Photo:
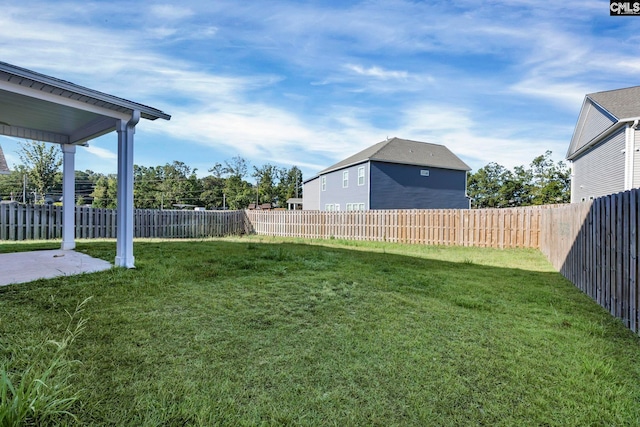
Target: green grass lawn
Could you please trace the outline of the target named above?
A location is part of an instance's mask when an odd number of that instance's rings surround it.
[[[84,308],[85,328],[65,352],[66,359],[81,361],[68,366],[72,374],[58,376],[78,398],[70,409],[78,420],[62,415],[49,419],[63,424],[152,426],[215,425],[334,425],[569,426],[640,425],[640,340],[554,270],[539,252],[531,250],[499,250],[330,241],[277,240],[257,237],[198,241],[136,241],[136,270],[117,269],[95,274],[39,281],[0,288],[0,360],[16,383],[26,367],[51,358],[56,349],[45,341],[62,337],[76,304],[92,296]],[[112,262],[116,250],[114,241],[78,241],[78,250]],[[58,247],[59,242],[0,245],[0,252]]]

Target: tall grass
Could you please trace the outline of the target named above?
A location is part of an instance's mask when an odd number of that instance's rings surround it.
[[[0,426],[47,425],[64,423],[67,418],[76,418],[70,411],[78,399],[78,391],[73,391],[72,382],[74,368],[78,361],[68,359],[69,348],[85,328],[87,319],[81,316],[90,297],[77,304],[73,312],[65,311],[69,319],[61,340],[48,340],[40,345],[34,355],[19,348],[7,348],[3,350],[11,355],[0,366]],[[53,348],[52,354],[47,346]]]

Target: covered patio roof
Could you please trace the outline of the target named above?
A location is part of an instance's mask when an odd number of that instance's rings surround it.
[[[157,109],[94,90],[6,63],[0,61],[0,134],[27,139],[63,144],[84,144],[90,140],[116,130],[116,120],[130,120],[134,111],[139,111],[141,117],[150,120],[162,119],[169,120],[171,116]]]
[[[118,226],[116,262],[118,266],[133,267],[133,139],[135,127],[140,119],[154,120],[159,119],[169,120],[171,116],[157,109],[6,63],[0,61],[0,135],[59,144],[62,148],[64,165],[63,200],[75,200],[75,146],[84,145],[90,140],[114,131],[118,132]],[[74,249],[74,204],[64,203],[63,212],[63,240],[62,249]]]

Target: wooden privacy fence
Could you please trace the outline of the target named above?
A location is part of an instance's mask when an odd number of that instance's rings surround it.
[[[470,210],[390,210],[355,212],[283,211],[200,211],[148,210],[138,209],[134,211],[135,237],[166,238],[177,238],[219,236],[254,232],[261,235],[324,239],[333,238],[407,243],[505,248],[524,247],[539,248],[541,207],[526,208]],[[62,234],[62,207],[45,205],[29,206],[3,203],[0,207],[0,240],[16,240],[60,238]],[[106,209],[75,207],[75,237],[80,238],[116,238],[116,210]]]
[[[195,238],[251,233],[273,236],[326,239],[331,238],[439,245],[452,245],[503,248],[540,248],[557,270],[637,334],[640,330],[639,252],[640,204],[640,188],[578,204],[504,209],[458,210],[393,210],[353,212],[286,211],[173,211],[138,209],[134,211],[135,237],[166,238]],[[62,238],[62,207],[45,205],[33,206],[14,204],[0,204],[0,240],[22,240]],[[116,238],[116,210],[75,207],[76,238]]]
[[[188,211],[138,209],[134,211],[134,238],[198,238],[242,234],[247,232],[248,226],[244,211]],[[62,237],[62,207],[50,205],[38,205],[34,206],[15,204],[0,204],[0,240],[20,240],[53,239]],[[116,210],[85,207],[75,207],[75,238],[116,238],[117,220]]]
[[[452,245],[503,248],[525,247],[539,249],[540,214],[543,209],[539,207],[526,207],[524,208],[467,210],[444,209],[440,210],[382,210],[350,212],[298,211],[269,211],[251,210],[246,212],[253,232],[260,235],[325,239],[330,238],[438,245]]]
[[[637,189],[600,198],[584,203],[561,206],[542,212],[541,249],[557,270],[577,287],[587,294],[637,334],[640,330],[640,322],[638,281],[639,267],[638,261],[639,251],[638,230],[640,218],[640,190]]]

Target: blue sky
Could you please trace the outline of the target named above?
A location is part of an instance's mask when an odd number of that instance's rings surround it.
[[[135,163],[148,167],[178,161],[197,169],[201,177],[215,164],[240,155],[254,165],[269,163],[284,167],[299,166],[307,180],[320,170],[383,139],[394,136],[446,145],[475,170],[493,161],[510,168],[528,162],[550,149],[556,161],[564,158],[585,94],[640,84],[640,16],[610,17],[608,1],[491,0],[432,1],[386,0],[354,1],[220,0],[167,2],[145,1],[10,1],[4,1],[0,22],[0,60],[157,108],[173,116],[171,121],[141,121],[136,130]],[[116,133],[92,141],[89,148],[78,148],[76,169],[116,173]],[[0,137],[10,167],[19,162],[17,140]]]

